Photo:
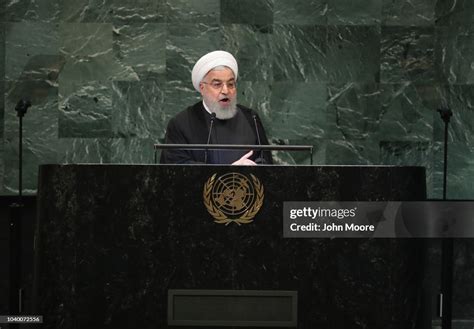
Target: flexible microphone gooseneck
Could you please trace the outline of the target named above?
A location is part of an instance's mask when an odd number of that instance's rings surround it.
[[[253,114],[253,117],[255,128],[256,133],[257,137],[258,145],[262,146],[257,122],[257,115],[255,114]],[[266,162],[263,155],[263,150],[261,150],[260,153],[260,158],[257,158],[255,162],[258,163],[263,164]]]
[[[206,145],[208,145],[210,144],[210,140],[213,127],[214,121],[216,117],[216,113],[212,112],[211,114],[211,118],[209,131]],[[205,159],[204,163],[207,164],[208,156],[208,149],[206,149],[205,152]]]

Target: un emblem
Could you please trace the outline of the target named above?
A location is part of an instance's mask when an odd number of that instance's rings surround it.
[[[206,182],[204,186],[203,193],[204,204],[216,223],[227,225],[232,222],[239,224],[237,225],[251,223],[263,204],[264,194],[264,189],[258,178],[251,174],[250,179],[246,176],[242,174],[233,172],[217,177],[217,174],[212,175]]]

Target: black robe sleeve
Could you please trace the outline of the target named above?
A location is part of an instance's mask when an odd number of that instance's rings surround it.
[[[173,150],[169,149],[162,151],[160,159],[160,163],[165,164],[200,164],[204,163],[203,159],[195,154],[200,151],[184,150]],[[177,117],[171,119],[167,127],[165,142],[167,144],[190,144],[189,138],[184,135],[185,130],[183,130],[182,123]]]

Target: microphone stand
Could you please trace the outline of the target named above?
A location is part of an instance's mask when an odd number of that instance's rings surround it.
[[[441,278],[441,291],[440,310],[439,314],[442,322],[442,329],[452,329],[452,298],[453,270],[454,257],[453,250],[453,238],[443,238],[442,243]],[[447,189],[447,163],[448,159],[447,155],[448,149],[448,127],[450,119],[453,114],[451,110],[447,108],[437,109],[440,114],[441,118],[444,122],[445,127],[444,132],[444,157],[443,180],[443,202],[447,199],[446,195]]]
[[[21,278],[22,270],[21,263],[22,247],[21,238],[23,198],[22,197],[22,189],[23,169],[22,165],[23,159],[23,151],[22,147],[23,141],[23,118],[31,104],[30,100],[21,99],[16,105],[15,110],[19,119],[19,170],[18,193],[17,202],[10,205],[10,215],[9,228],[10,238],[9,242],[10,248],[10,286],[9,311],[11,315],[21,314],[22,310],[22,299]],[[11,324],[11,328],[14,328],[15,326]]]
[[[210,127],[209,131],[206,145],[209,145],[212,132],[214,121],[216,117],[216,113],[212,112],[211,115]],[[206,149],[205,152],[205,158],[204,163],[207,164],[208,158],[208,149]]]
[[[254,114],[253,117],[255,128],[256,133],[257,137],[258,145],[262,145],[261,142],[257,121],[257,115]],[[265,164],[265,160],[263,154],[263,150],[260,151],[260,161],[258,161],[259,159],[256,159],[256,163],[258,163]]]

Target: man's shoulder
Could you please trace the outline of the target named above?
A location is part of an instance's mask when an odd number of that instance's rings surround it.
[[[240,104],[237,104],[237,107],[241,110],[243,114],[249,117],[251,117],[257,113],[252,109]]]
[[[202,101],[200,101],[195,104],[190,106],[176,114],[171,120],[179,122],[184,120],[188,120],[191,118],[197,117],[200,113],[203,108]]]

